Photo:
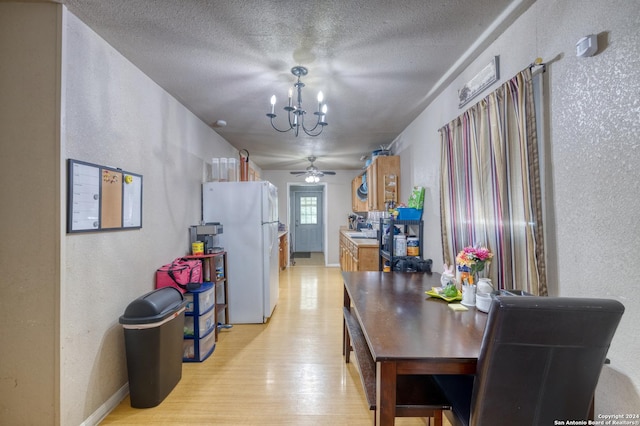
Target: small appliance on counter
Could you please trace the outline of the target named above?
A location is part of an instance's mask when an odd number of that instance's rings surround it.
[[[223,226],[218,222],[214,222],[210,223],[206,223],[203,225],[195,225],[190,227],[189,231],[191,247],[196,242],[201,242],[204,244],[203,251],[206,254],[218,253],[224,251],[223,247],[220,246],[218,235],[223,233]]]
[[[364,223],[364,219],[362,216],[355,214],[349,214],[348,219],[349,225],[349,229],[354,230],[360,230],[357,228],[359,223]]]

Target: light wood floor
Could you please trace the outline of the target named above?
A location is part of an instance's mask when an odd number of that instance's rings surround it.
[[[202,363],[184,363],[181,381],[158,407],[143,409],[131,408],[128,396],[101,424],[103,425],[296,425],[330,425],[369,426],[373,424],[373,413],[368,410],[355,363],[345,364],[342,354],[342,309],[343,287],[339,268],[298,265],[289,267],[280,273],[280,297],[272,318],[264,325],[236,325],[230,330],[222,330],[215,350],[211,357]],[[396,425],[426,425],[429,419],[413,418],[398,418]]]

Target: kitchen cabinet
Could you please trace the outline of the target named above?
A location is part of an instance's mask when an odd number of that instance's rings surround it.
[[[372,162],[366,169],[366,176],[368,193],[367,200],[367,211],[387,211],[389,203],[398,204],[400,197],[399,191],[400,185],[400,156],[379,156],[374,158]]]
[[[288,233],[284,232],[279,235],[279,266],[280,270],[284,270],[287,266],[288,254]]]
[[[251,167],[249,167],[248,174],[248,180],[251,181],[259,181],[261,180],[259,172],[258,172],[254,169]]]
[[[378,255],[379,247],[377,239],[353,239],[349,237],[341,230],[339,241],[339,252],[341,269],[346,272],[357,271],[374,271],[378,270]]]
[[[361,199],[358,195],[358,190],[362,184],[363,179],[362,175],[358,175],[353,179],[352,184],[352,212],[367,212],[367,198]]]

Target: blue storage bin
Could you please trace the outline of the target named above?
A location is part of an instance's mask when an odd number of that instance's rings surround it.
[[[421,218],[422,213],[422,209],[409,208],[405,207],[398,207],[397,210],[399,213],[397,219],[398,220],[420,220]]]

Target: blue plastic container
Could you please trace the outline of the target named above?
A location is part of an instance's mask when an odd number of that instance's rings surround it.
[[[422,209],[409,208],[405,207],[398,207],[397,210],[399,213],[397,219],[398,220],[420,220],[421,218],[422,213]]]

